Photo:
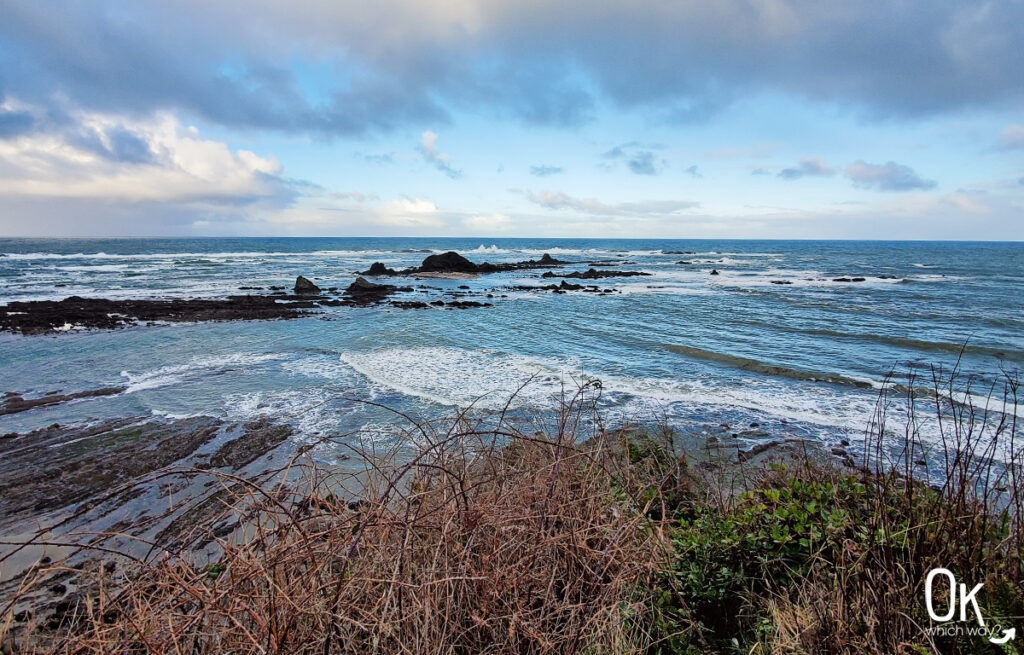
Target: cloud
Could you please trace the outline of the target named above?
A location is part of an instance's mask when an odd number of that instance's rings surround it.
[[[657,161],[653,150],[663,149],[665,145],[656,143],[650,144],[643,144],[635,141],[631,141],[616,146],[600,155],[604,159],[625,161],[628,169],[636,175],[656,175],[668,165],[664,160]],[[613,169],[614,165],[602,166]]]
[[[695,179],[699,179],[704,177],[700,171],[697,165],[692,165],[685,169],[684,168],[684,173]]]
[[[5,93],[39,104],[58,94],[85,110],[139,115],[167,111],[236,128],[270,129],[296,133],[343,135],[445,124],[451,112],[472,111],[543,125],[578,125],[592,119],[597,103],[656,110],[669,121],[706,119],[735,100],[762,91],[852,108],[869,115],[911,117],[986,105],[1013,106],[1024,98],[1024,53],[1018,38],[1024,30],[1024,5],[1013,0],[967,3],[909,0],[896,11],[880,11],[872,4],[833,0],[728,0],[666,4],[657,0],[596,5],[582,0],[540,4],[515,0],[469,0],[451,3],[390,0],[374,3],[301,2],[287,5],[266,0],[156,0],[152,2],[57,0],[44,3],[6,2],[0,29],[0,67]]]
[[[634,154],[627,162],[627,166],[634,174],[643,175],[656,175],[659,171],[655,158],[654,153],[647,151],[641,151]]]
[[[923,179],[910,167],[890,161],[885,164],[877,165],[858,160],[846,168],[844,175],[853,182],[854,186],[860,188],[887,191],[929,190],[937,185],[936,181]]]
[[[63,116],[58,129],[30,131],[14,139],[0,140],[0,194],[12,197],[21,197],[94,199],[109,203],[163,202],[179,207],[205,208],[254,205],[288,206],[297,195],[296,184],[283,176],[283,169],[276,158],[261,156],[247,150],[232,150],[220,142],[203,139],[195,128],[184,126],[171,116],[165,115],[143,121],[92,113]],[[44,120],[34,119],[33,123],[43,125]]]
[[[438,134],[430,131],[425,131],[422,135],[421,142],[417,148],[425,161],[452,179],[457,179],[462,177],[462,172],[453,168],[450,157],[446,154],[440,152],[437,147]]]
[[[788,180],[795,180],[807,176],[831,176],[835,174],[834,170],[827,167],[823,159],[809,157],[807,158],[802,158],[797,166],[783,169],[776,176]]]
[[[404,195],[397,199],[384,203],[375,217],[374,222],[386,226],[409,227],[438,227],[444,224],[439,214],[439,210],[435,203],[429,200],[413,198]]]
[[[665,200],[654,200],[608,204],[593,198],[575,198],[563,192],[543,190],[537,193],[530,191],[523,192],[526,198],[531,202],[545,208],[555,210],[569,210],[585,214],[605,216],[641,216],[674,214],[698,207],[700,203],[689,201]]]
[[[564,168],[553,166],[542,165],[538,166],[530,166],[530,174],[539,177],[546,177],[564,172]]]
[[[474,215],[463,218],[461,222],[462,226],[474,232],[489,235],[494,233],[507,231],[512,228],[512,223],[510,219],[507,215],[499,213],[494,213],[485,215]]]
[[[1024,126],[1017,124],[1009,124],[1001,131],[1000,140],[1000,147],[1003,149],[1024,149]]]

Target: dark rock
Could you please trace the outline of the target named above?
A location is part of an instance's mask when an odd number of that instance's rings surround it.
[[[792,283],[791,281],[785,280],[771,280],[770,282],[771,284],[780,285],[791,285]]]
[[[53,629],[72,624],[77,622],[84,618],[86,609],[84,598],[77,594],[71,594],[63,600],[55,605],[52,613],[46,627]]]
[[[381,262],[374,262],[368,270],[360,273],[360,275],[381,276],[390,276],[397,275],[398,271],[388,268]]]
[[[623,277],[646,276],[650,276],[650,273],[638,271],[622,271],[614,270],[600,271],[594,268],[590,268],[584,272],[575,272],[567,274],[559,274],[549,271],[544,273],[541,278],[552,278],[556,277],[578,279],[597,279]]]
[[[49,590],[52,593],[56,595],[64,595],[67,591],[67,587],[63,584],[58,583],[50,587]]]
[[[0,311],[0,330],[32,334],[43,334],[57,331],[67,325],[93,329],[111,329],[155,322],[189,322],[293,318],[303,315],[297,308],[278,302],[273,297],[247,295],[216,299],[128,300],[113,300],[73,296],[60,301],[16,301],[8,303],[4,311]]]
[[[715,276],[719,275],[719,273],[716,269],[712,269],[712,270],[710,273],[710,275],[715,275]]]
[[[306,278],[301,275],[297,277],[294,287],[294,292],[297,294],[317,294],[322,290],[316,285]]]
[[[391,301],[389,304],[394,307],[401,309],[426,309],[430,307],[427,303],[420,301]]]
[[[467,290],[471,288],[467,285],[459,285],[458,288],[461,289],[465,289]]]
[[[452,250],[446,253],[430,255],[423,260],[418,272],[445,272],[476,273],[478,269],[477,265]]]
[[[763,453],[775,447],[779,446],[782,442],[778,441],[769,441],[771,442],[762,443],[755,445],[745,451],[740,451],[737,458],[741,461],[745,461],[755,456]]]
[[[349,299],[352,304],[363,305],[380,302],[384,300],[393,293],[400,291],[412,291],[411,287],[397,287],[393,285],[376,284],[368,281],[365,278],[359,277],[346,289],[344,293]]]
[[[835,278],[831,281],[838,282],[847,282],[845,283],[854,282],[864,282],[866,278],[860,277],[852,277],[854,278],[846,277],[838,277],[840,278]]]
[[[61,394],[53,392],[37,398],[25,399],[19,394],[12,392],[8,392],[0,404],[0,416],[22,412],[39,407],[59,404],[73,400],[84,398],[114,395],[124,391],[125,387],[108,387],[99,389],[83,391],[70,394]]]
[[[482,303],[475,301],[454,301],[446,303],[446,307],[454,309],[463,309],[483,307],[488,307],[493,306],[489,303]]]

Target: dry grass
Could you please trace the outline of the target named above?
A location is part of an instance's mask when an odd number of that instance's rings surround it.
[[[650,491],[671,478],[662,467],[636,465],[616,437],[599,437],[580,446],[576,437],[579,409],[570,401],[553,436],[527,435],[506,429],[478,431],[459,421],[444,435],[417,425],[420,453],[404,463],[377,453],[372,468],[361,477],[362,493],[357,503],[339,494],[342,482],[326,471],[312,467],[303,472],[303,484],[269,490],[243,485],[230,504],[245,515],[245,538],[221,542],[223,557],[214,566],[196,567],[186,557],[161,557],[125,577],[98,575],[93,594],[76,607],[63,628],[35,641],[40,651],[68,653],[513,653],[638,652],[645,641],[639,618],[653,606],[646,590],[670,552],[665,536],[647,516],[661,495]]]
[[[1017,382],[1009,377],[988,392],[992,410],[976,407],[952,380],[937,371],[924,390],[913,377],[901,390],[903,430],[894,435],[888,415],[894,405],[884,392],[865,443],[861,469],[853,471],[805,454],[782,467],[726,471],[722,479],[747,485],[747,493],[726,493],[692,461],[676,456],[671,433],[605,432],[595,418],[586,387],[566,402],[556,421],[542,432],[516,430],[503,418],[487,430],[461,416],[441,427],[412,423],[400,450],[364,454],[368,469],[358,476],[359,500],[344,490],[351,479],[297,460],[275,485],[222,475],[222,513],[240,521],[239,531],[218,541],[222,554],[212,566],[191,560],[188,544],[211,533],[209,519],[175,542],[183,547],[114,574],[97,566],[88,591],[48,631],[21,630],[18,644],[26,651],[53,653],[644,653],[852,654],[1021,652],[1017,641],[998,649],[983,639],[936,636],[923,604],[926,571],[939,566],[953,570],[961,581],[987,585],[979,598],[985,616],[1019,628],[1024,608],[1024,488],[1015,422]],[[13,626],[9,612],[0,618],[0,638]],[[926,438],[928,420],[940,426],[939,439]]]

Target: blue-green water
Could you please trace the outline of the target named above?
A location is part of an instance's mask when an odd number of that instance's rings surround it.
[[[662,420],[697,433],[706,425],[759,423],[827,441],[858,437],[867,424],[886,373],[934,363],[953,364],[966,341],[960,370],[989,380],[1024,365],[1024,243],[473,239],[252,239],[0,240],[0,303],[78,295],[111,298],[224,296],[246,286],[291,285],[300,273],[324,287],[345,287],[375,260],[396,267],[418,264],[428,253],[455,249],[475,261],[520,261],[548,253],[565,260],[623,259],[615,268],[649,271],[653,276],[600,281],[613,295],[509,291],[510,284],[540,284],[540,270],[503,273],[470,280],[430,280],[421,283],[449,291],[468,284],[472,300],[492,294],[493,307],[461,311],[338,307],[296,320],[190,324],[98,331],[71,330],[51,337],[0,334],[0,390],[32,395],[127,384],[127,392],[0,418],[0,433],[111,416],[210,414],[240,420],[269,415],[296,425],[296,442],[386,426],[394,417],[360,401],[371,400],[422,417],[440,416],[475,402],[481,412],[502,408],[513,391],[532,377],[513,405],[528,409],[552,409],[560,393],[587,376],[602,379],[602,411],[609,422]],[[864,282],[833,282],[843,276],[867,278]]]

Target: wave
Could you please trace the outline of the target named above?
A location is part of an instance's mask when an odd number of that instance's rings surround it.
[[[127,378],[126,394],[174,385],[204,377],[214,373],[221,373],[242,368],[247,368],[264,362],[283,359],[285,355],[273,353],[256,354],[239,352],[221,356],[205,357],[195,357],[185,364],[165,366],[136,374],[126,370],[121,371],[121,376]]]
[[[276,252],[245,251],[231,252],[185,252],[151,253],[78,253],[66,254],[39,252],[27,253],[3,253],[5,259],[16,260],[70,260],[87,259],[106,260],[115,259],[138,260],[189,259],[248,258],[262,258],[297,257],[319,256],[360,257],[392,254],[413,251],[387,250],[320,250],[308,252]],[[414,251],[416,252],[433,252],[431,251]]]
[[[717,362],[743,370],[772,376],[812,382],[825,382],[861,388],[881,388],[880,384],[868,379],[856,378],[834,373],[829,373],[788,367],[770,364],[748,358],[681,345],[665,345],[668,350],[691,358]]]
[[[617,422],[669,417],[675,419],[704,411],[739,411],[854,432],[863,429],[871,419],[875,396],[823,386],[799,388],[772,384],[760,389],[748,384],[723,383],[716,379],[637,378],[594,371],[583,372],[578,360],[535,359],[518,355],[440,347],[399,348],[393,347],[367,352],[346,352],[340,358],[375,386],[442,406],[498,411],[503,409],[513,393],[517,394],[510,406],[515,409],[549,410],[557,406],[562,393],[572,394],[578,382],[598,378],[602,384],[600,409],[605,420]]]
[[[808,334],[854,340],[860,340],[930,352],[939,352],[948,354],[957,355],[962,351],[966,354],[988,355],[1001,359],[1009,359],[1017,361],[1024,361],[1024,351],[1012,348],[996,348],[988,346],[973,345],[967,340],[961,343],[937,341],[930,341],[912,338],[865,333],[861,334],[854,334],[826,329],[796,330]]]

